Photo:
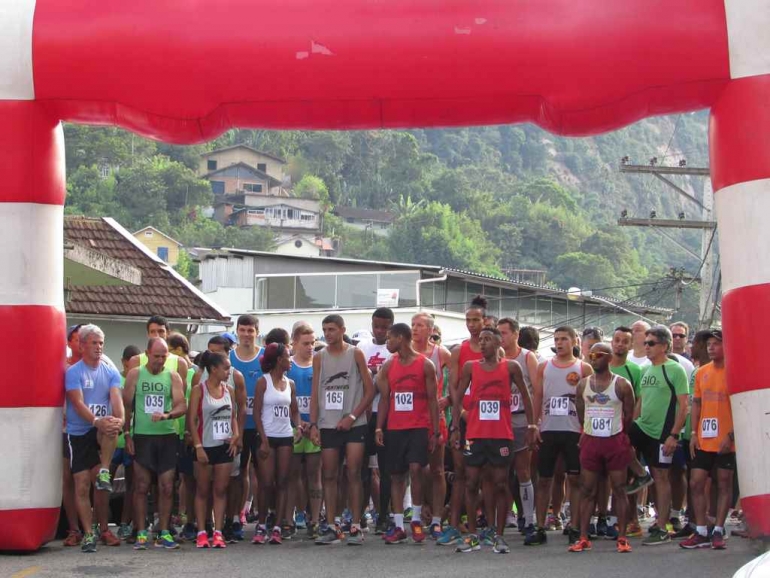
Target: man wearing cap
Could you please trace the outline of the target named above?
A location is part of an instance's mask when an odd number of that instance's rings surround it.
[[[690,481],[690,499],[696,522],[696,532],[688,539],[680,543],[681,547],[687,549],[704,548],[725,549],[724,526],[730,505],[736,462],[732,412],[726,380],[722,330],[713,330],[708,337],[707,349],[710,362],[699,369],[695,377],[695,388],[693,398],[691,421],[692,426],[690,449],[692,459]],[[707,534],[706,501],[705,486],[711,472],[715,467],[717,474],[717,501],[716,522],[710,541]]]

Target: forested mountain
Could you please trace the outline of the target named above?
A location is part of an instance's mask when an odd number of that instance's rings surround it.
[[[392,210],[398,217],[387,239],[351,230],[330,213],[325,216],[325,234],[340,238],[343,256],[443,265],[497,275],[510,268],[546,269],[549,281],[561,287],[576,286],[603,294],[673,306],[673,283],[665,277],[672,266],[696,273],[700,262],[676,244],[647,229],[620,228],[615,222],[623,209],[631,216],[647,217],[653,209],[660,218],[675,218],[682,210],[690,218],[700,218],[699,209],[648,175],[624,175],[617,170],[622,156],[629,156],[632,162],[646,165],[654,155],[659,163],[675,165],[684,157],[690,166],[707,166],[707,113],[703,112],[646,120],[610,134],[589,138],[559,138],[530,125],[421,130],[332,132],[234,130],[205,145],[182,147],[153,142],[118,129],[66,125],[68,184],[67,213],[112,216],[131,230],[152,224],[189,246],[235,246],[268,249],[272,238],[267,230],[226,228],[204,216],[201,210],[213,200],[208,184],[195,176],[199,153],[241,142],[286,158],[295,194],[328,197],[328,204]],[[700,233],[671,230],[670,236],[699,254]],[[698,197],[703,194],[704,179],[679,178],[678,184]],[[697,284],[686,290],[683,314],[693,320]]]

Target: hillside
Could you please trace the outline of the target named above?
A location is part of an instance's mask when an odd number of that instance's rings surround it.
[[[547,270],[549,281],[560,286],[576,286],[605,294],[673,307],[673,282],[665,278],[671,266],[695,273],[700,263],[691,254],[651,230],[617,227],[616,221],[623,209],[631,216],[647,217],[653,209],[660,218],[675,218],[681,212],[698,218],[697,207],[679,197],[652,176],[625,175],[618,172],[619,158],[628,155],[634,163],[645,164],[655,155],[661,163],[674,165],[684,157],[690,166],[707,166],[707,112],[646,120],[607,135],[579,139],[556,137],[530,125],[398,131],[325,132],[233,130],[205,146],[179,147],[150,141],[116,129],[65,125],[68,178],[67,212],[113,216],[131,230],[152,224],[188,245],[233,245],[248,248],[270,248],[271,236],[268,231],[227,229],[202,215],[201,208],[212,202],[208,184],[194,176],[200,152],[241,142],[287,158],[290,179],[303,191],[310,188],[336,204],[387,209],[399,215],[388,238],[382,239],[347,229],[341,221],[329,214],[325,220],[326,233],[341,239],[343,256],[436,264],[500,275],[507,268]],[[685,292],[681,314],[694,322],[698,285],[691,285]],[[671,231],[673,238],[699,254],[700,233]],[[682,178],[676,182],[699,198],[703,193],[703,179]]]

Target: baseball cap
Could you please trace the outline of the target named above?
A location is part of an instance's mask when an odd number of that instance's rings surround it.
[[[714,338],[720,341],[720,342],[724,340],[723,339],[722,330],[718,329],[714,329],[716,330],[710,330],[705,339]]]
[[[236,335],[231,332],[225,332],[221,334],[221,337],[223,337],[227,339],[233,344],[237,344],[238,342]]]
[[[83,325],[84,324],[77,324],[70,326],[67,330],[66,337],[67,335],[67,341],[71,340],[73,334],[80,329]]]

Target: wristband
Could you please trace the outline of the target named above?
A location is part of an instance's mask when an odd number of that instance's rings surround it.
[[[350,413],[349,416],[354,422],[358,419],[356,415],[352,413]]]
[[[193,447],[195,447],[195,449],[201,449],[203,448],[202,444],[197,444]]]
[[[697,432],[696,430],[692,430],[691,432],[691,436],[697,437]]]
[[[375,431],[375,433],[381,433],[383,432],[382,428],[376,428]]]
[[[535,430],[539,429],[537,424],[528,424],[528,429],[535,429]]]

